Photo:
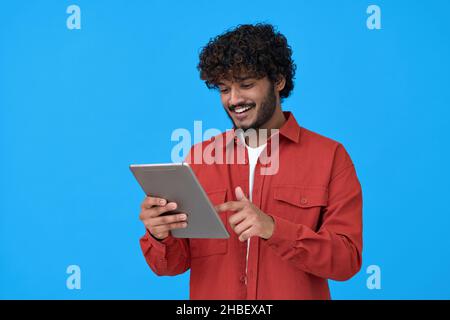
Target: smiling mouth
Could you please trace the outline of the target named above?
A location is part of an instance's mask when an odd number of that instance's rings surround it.
[[[244,105],[242,106],[234,107],[230,107],[230,110],[234,113],[238,115],[242,115],[246,113],[250,110],[254,108],[254,105]]]

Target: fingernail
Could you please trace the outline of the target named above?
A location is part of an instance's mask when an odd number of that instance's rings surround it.
[[[179,216],[181,220],[185,220],[187,217],[187,216],[183,214],[184,215],[181,215]]]
[[[164,205],[166,201],[165,199],[160,199],[159,202],[161,205]]]
[[[183,228],[187,227],[187,223],[183,223],[182,226]]]
[[[169,203],[168,206],[169,209],[176,209],[176,203]]]

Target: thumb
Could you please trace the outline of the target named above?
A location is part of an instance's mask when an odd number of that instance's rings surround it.
[[[242,188],[238,186],[237,188],[236,186],[235,193],[236,197],[238,201],[244,200],[248,200],[243,191]]]

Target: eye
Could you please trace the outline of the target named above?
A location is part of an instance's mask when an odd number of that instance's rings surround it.
[[[226,88],[221,88],[223,89],[219,89],[220,93],[227,93],[228,91],[228,89]]]
[[[253,85],[253,83],[250,83],[246,84],[242,84],[241,87],[247,89],[247,88],[251,88]]]

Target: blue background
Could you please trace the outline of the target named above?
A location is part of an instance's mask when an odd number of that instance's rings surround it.
[[[450,1],[364,1],[360,0],[300,1],[64,1],[1,1],[0,11],[0,298],[45,299],[188,299],[190,272],[174,277],[156,277],[146,264],[137,241],[145,230],[138,218],[143,194],[127,167],[131,163],[170,162],[172,130],[185,127],[192,132],[194,120],[203,120],[203,128],[228,129],[231,125],[222,108],[217,92],[207,90],[196,70],[199,50],[213,37],[238,23],[272,22],[289,40],[298,68],[293,95],[283,103],[283,109],[293,111],[301,125],[343,143],[354,161],[364,192],[364,239],[363,268],[348,282],[330,282],[333,299],[450,299],[449,209],[446,205],[449,192],[448,148],[450,105],[449,75]],[[367,8],[371,3],[381,6],[382,30],[369,30],[366,26]],[[68,290],[66,268],[73,263],[81,267],[81,290]],[[81,30],[68,30],[66,9],[71,3],[81,7]],[[368,290],[366,267],[374,264],[381,267],[381,290]]]

